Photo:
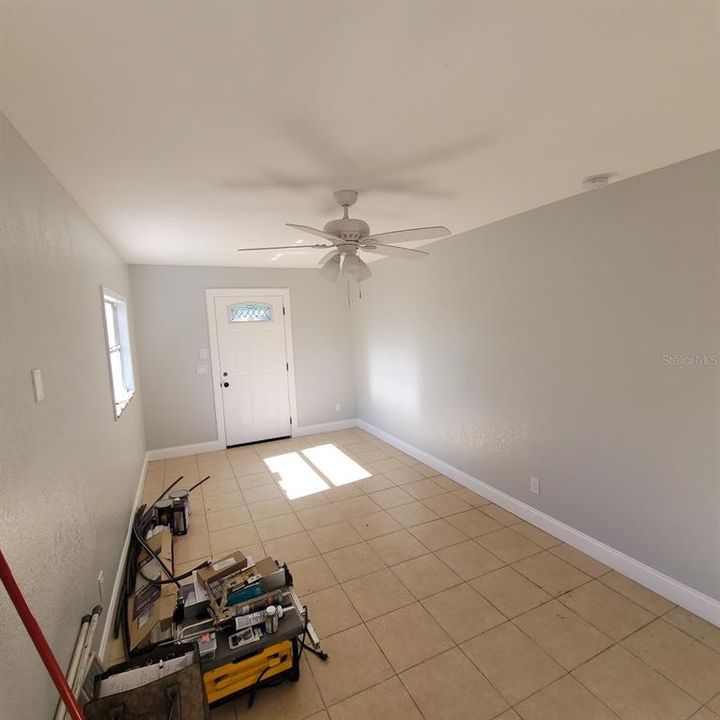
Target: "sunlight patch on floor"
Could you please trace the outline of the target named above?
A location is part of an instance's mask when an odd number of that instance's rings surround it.
[[[289,500],[293,500],[327,490],[332,486],[341,486],[372,476],[369,472],[333,444],[324,444],[302,450],[302,455],[297,452],[291,452],[265,458],[264,462],[270,471],[280,477],[279,483]]]
[[[279,483],[289,500],[295,499],[326,490],[331,488],[297,452],[292,452],[267,458],[264,461],[270,471],[280,476]]]
[[[372,475],[333,444],[325,444],[301,450],[302,454],[336,487],[370,477]]]

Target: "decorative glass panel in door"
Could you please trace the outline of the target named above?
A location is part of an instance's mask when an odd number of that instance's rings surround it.
[[[228,320],[230,323],[243,322],[268,322],[272,321],[272,307],[268,304],[252,302],[233,304],[228,307]]]

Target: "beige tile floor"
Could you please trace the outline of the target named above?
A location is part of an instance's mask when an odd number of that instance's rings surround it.
[[[238,547],[257,558],[267,554],[288,563],[330,660],[326,664],[307,654],[302,661],[301,681],[261,691],[251,711],[243,698],[212,710],[212,720],[264,719],[285,720],[358,720],[362,718],[404,720],[618,720],[720,720],[720,630],[689,613],[360,430],[351,430],[149,463],[144,500],[151,501],[180,474],[186,487],[209,473],[212,477],[192,498],[191,536],[175,540],[176,568],[180,573],[212,555],[217,557]],[[369,478],[288,501],[276,476],[269,472],[264,459],[331,442],[372,474]]]

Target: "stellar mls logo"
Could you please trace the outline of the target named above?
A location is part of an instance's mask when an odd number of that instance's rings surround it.
[[[662,364],[668,367],[720,367],[720,353],[679,353],[677,354],[664,354],[662,357]]]

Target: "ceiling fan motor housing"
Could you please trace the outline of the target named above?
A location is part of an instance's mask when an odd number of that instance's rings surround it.
[[[331,234],[342,240],[354,242],[361,240],[370,234],[370,229],[367,223],[363,220],[351,218],[341,218],[326,223],[324,227],[324,232]]]

